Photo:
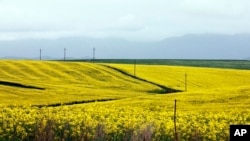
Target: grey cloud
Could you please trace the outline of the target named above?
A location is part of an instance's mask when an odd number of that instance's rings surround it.
[[[31,33],[33,32],[36,38],[37,37],[45,36],[47,34],[59,37],[72,35],[73,36],[106,36],[120,37],[129,39],[156,39],[179,35],[183,35],[189,33],[231,33],[250,32],[250,24],[245,24],[250,22],[249,10],[250,2],[244,0],[240,1],[232,0],[179,0],[175,1],[165,0],[159,0],[155,1],[151,0],[146,1],[136,0],[128,0],[124,1],[110,0],[103,1],[99,0],[73,0],[75,1],[67,0],[45,0],[41,1],[37,0],[2,0],[0,6],[0,29],[2,40],[5,38],[3,34],[10,32],[13,37],[17,39],[23,36],[17,36],[12,33],[21,34],[27,38],[32,37]]]

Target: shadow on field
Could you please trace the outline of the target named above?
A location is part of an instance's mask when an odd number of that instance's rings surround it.
[[[0,85],[8,86],[13,87],[25,88],[30,89],[45,90],[45,88],[37,87],[35,86],[25,85],[18,83],[14,82],[2,81],[0,79]]]
[[[157,89],[149,91],[147,92],[151,93],[164,94],[170,93],[183,92],[180,90],[169,88],[163,85],[155,83],[156,82],[152,82],[145,79],[141,78],[138,77],[128,73],[120,69],[106,65],[102,65],[104,64],[101,65],[111,69],[119,72],[129,77],[142,81],[152,84],[159,87],[160,88],[162,89]]]

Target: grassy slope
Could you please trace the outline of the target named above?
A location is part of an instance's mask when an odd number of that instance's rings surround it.
[[[131,97],[131,96],[147,94],[146,92],[152,90],[160,88],[156,86],[130,77],[129,77],[114,70],[107,68],[103,66],[91,63],[52,62],[46,61],[20,61],[2,60],[0,63],[0,80],[3,81],[19,83],[23,85],[28,85],[45,88],[45,90],[30,89],[10,86],[0,85],[0,102],[8,104],[46,104],[66,102],[74,101],[102,99]]]

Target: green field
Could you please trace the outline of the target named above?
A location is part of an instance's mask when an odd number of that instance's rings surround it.
[[[100,63],[95,59],[95,62],[73,61],[61,62],[63,61],[50,61],[0,60],[0,100],[1,104],[0,119],[0,140],[107,140],[116,141],[129,140],[133,141],[142,140],[159,140],[174,141],[174,102],[176,99],[177,105],[177,117],[176,121],[177,135],[180,140],[229,140],[229,124],[250,124],[250,72],[247,67],[242,65],[249,62],[243,61],[237,65],[236,61],[222,62],[222,68],[213,68],[209,67],[209,62],[199,62],[197,67],[185,66],[191,64],[186,64],[182,66],[171,65],[163,64],[157,65],[137,62],[136,71],[134,64],[122,62]],[[238,69],[225,69],[230,64],[234,64],[234,68]],[[244,67],[244,71],[238,68]],[[182,64],[186,61],[182,59]],[[216,67],[212,63],[211,66]]]
[[[250,61],[248,60],[205,60],[199,59],[201,60],[189,59],[95,59],[94,62],[99,63],[108,63],[127,64],[132,64],[137,63],[135,64],[150,65],[163,65],[182,66],[187,66],[202,67],[221,68],[243,69],[249,70],[250,68]],[[93,60],[68,60],[66,61],[80,62],[84,62],[88,61],[93,62]]]

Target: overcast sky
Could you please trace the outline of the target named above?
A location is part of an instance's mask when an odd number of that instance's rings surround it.
[[[187,34],[214,33],[225,34],[250,33],[250,0],[0,0],[0,40],[10,40],[36,38],[46,38],[53,39],[63,37],[72,37],[79,36],[101,38],[105,37],[120,38],[133,41],[152,41],[174,36],[181,36]]]

